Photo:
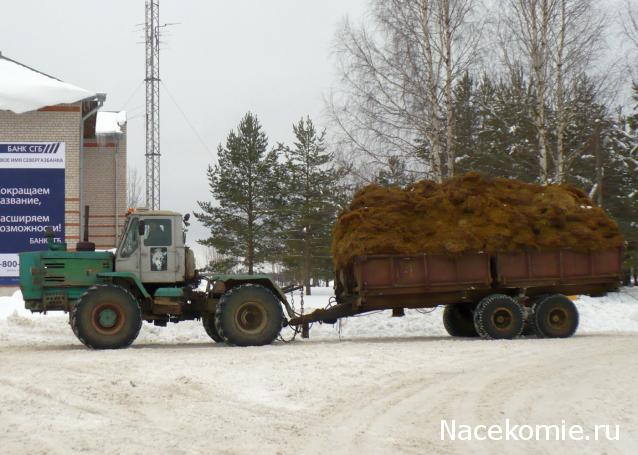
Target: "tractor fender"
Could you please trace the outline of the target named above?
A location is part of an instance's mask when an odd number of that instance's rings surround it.
[[[220,289],[217,283],[223,283],[223,293],[235,287],[245,284],[253,284],[260,285],[268,289],[280,300],[289,316],[289,317],[293,317],[294,314],[284,293],[278,285],[274,282],[270,276],[266,275],[232,275],[216,275],[210,276],[210,280],[216,283],[215,288]]]
[[[132,282],[140,292],[144,298],[150,299],[152,297],[145,288],[143,284],[140,280],[138,276],[131,272],[105,272],[97,274],[97,277],[111,281],[118,279],[126,281]]]

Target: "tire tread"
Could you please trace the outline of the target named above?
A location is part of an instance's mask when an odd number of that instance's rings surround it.
[[[103,289],[116,289],[125,293],[132,301],[137,303],[136,305],[138,312],[137,324],[134,330],[125,342],[118,347],[123,348],[130,346],[138,336],[141,329],[142,323],[141,309],[137,300],[128,290],[120,286],[112,284],[97,284],[88,288],[85,292],[81,294],[76,303],[70,310],[70,324],[73,332],[81,343],[92,349],[101,349],[91,343],[82,332],[79,322],[78,312],[81,312],[88,301],[87,299],[90,295]]]
[[[524,322],[524,313],[519,303],[511,297],[503,294],[492,294],[482,299],[477,306],[474,312],[474,324],[477,332],[482,339],[492,339],[494,338],[487,329],[485,319],[484,319],[486,307],[496,301],[502,299],[506,299],[515,304],[515,309],[516,307],[518,312],[517,316]],[[523,328],[523,323],[520,323],[520,329],[510,338],[515,338],[521,335]]]

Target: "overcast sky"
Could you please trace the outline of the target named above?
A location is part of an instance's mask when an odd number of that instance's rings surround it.
[[[162,178],[161,197],[162,207],[184,213],[197,209],[196,200],[209,196],[205,172],[209,163],[213,162],[217,146],[238,123],[244,113],[250,110],[259,116],[272,144],[292,141],[292,123],[309,113],[320,126],[323,122],[324,97],[336,79],[331,51],[337,25],[348,15],[357,21],[364,15],[367,0],[160,0],[160,21],[180,24],[169,28],[161,58],[161,78],[201,138],[196,136],[163,86],[161,103],[162,159]],[[144,0],[21,0],[3,2],[0,18],[0,49],[6,56],[83,88],[107,93],[106,110],[127,110],[129,119],[128,165],[144,174],[144,49],[143,42]],[[613,24],[617,24],[621,0],[605,0],[600,4]],[[617,31],[611,34],[610,59],[614,60],[623,41]],[[205,235],[205,231],[194,222],[191,239]]]
[[[184,212],[196,210],[196,199],[209,196],[205,172],[219,144],[248,110],[259,116],[272,145],[292,140],[292,123],[308,113],[322,124],[323,99],[334,79],[331,49],[337,25],[348,15],[356,19],[363,14],[366,0],[160,0],[160,21],[180,23],[169,28],[161,58],[161,79],[202,139],[197,138],[164,88],[161,95],[161,204],[163,208]],[[128,165],[144,173],[144,49],[141,25],[144,21],[144,0],[61,0],[55,1],[22,0],[3,3],[0,18],[0,51],[6,56],[70,83],[88,89],[107,93],[106,110],[126,110],[128,114]],[[193,226],[191,239],[206,234],[201,228]]]

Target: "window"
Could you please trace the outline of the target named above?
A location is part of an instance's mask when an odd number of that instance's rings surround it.
[[[137,250],[139,241],[139,237],[138,230],[139,221],[136,217],[130,221],[128,228],[123,241],[120,248],[120,252],[119,256],[122,258],[128,258]]]
[[[145,222],[144,246],[170,246],[172,243],[172,236],[171,219],[146,219]]]

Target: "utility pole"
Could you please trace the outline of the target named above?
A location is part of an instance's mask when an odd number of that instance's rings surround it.
[[[146,0],[145,28],[146,72],[145,82],[146,86],[146,203],[148,209],[155,210],[160,209],[160,94],[159,60],[160,48],[159,0]]]

